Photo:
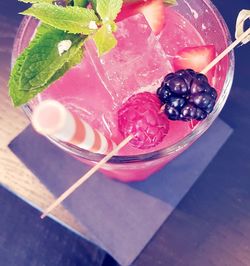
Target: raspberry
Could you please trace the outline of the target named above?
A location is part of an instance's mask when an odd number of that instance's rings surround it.
[[[158,98],[155,94],[144,92],[145,93],[140,93],[129,98],[122,106],[118,112],[118,123],[119,129],[125,138],[132,134],[134,137],[130,143],[135,147],[141,149],[147,149],[152,148],[156,146],[162,142],[168,132],[168,120],[165,114],[160,112],[161,104]]]
[[[160,88],[157,90],[157,94],[162,104],[165,104],[165,112],[170,120],[183,120],[181,121],[199,120],[197,121],[203,120],[212,112],[216,102],[217,94],[216,90],[209,85],[207,77],[190,69],[185,70],[180,70],[174,73],[171,73],[167,75],[162,83]]]

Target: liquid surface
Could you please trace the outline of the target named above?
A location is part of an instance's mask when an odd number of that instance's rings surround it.
[[[117,125],[117,111],[123,102],[130,96],[139,92],[145,91],[156,92],[164,76],[173,71],[172,65],[172,61],[180,49],[190,46],[197,46],[205,44],[199,32],[183,17],[171,8],[166,10],[166,22],[163,30],[160,35],[156,37],[152,32],[143,15],[138,14],[123,21],[118,23],[118,30],[116,34],[118,41],[117,47],[107,54],[100,58],[98,58],[94,44],[90,41],[86,46],[86,50],[84,59],[81,64],[71,70],[39,96],[39,100],[50,98],[58,100],[71,110],[93,126],[118,143],[123,139],[119,132]],[[128,145],[121,151],[122,155],[132,155],[145,153],[167,147],[177,142],[190,133],[194,129],[194,124],[177,121],[170,121],[169,130],[168,135],[161,144],[154,148],[149,150],[140,150]]]

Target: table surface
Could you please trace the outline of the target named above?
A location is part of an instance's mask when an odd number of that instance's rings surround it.
[[[250,109],[249,101],[250,97],[250,87],[248,82],[250,66],[249,68],[250,48],[246,46],[236,50],[236,74],[232,92],[221,116],[235,131],[232,137],[219,153],[172,215],[164,224],[134,264],[138,266],[155,265],[198,265],[226,265],[231,266],[250,265],[250,207],[249,203],[250,197],[250,144],[249,137],[250,123],[249,119]],[[11,153],[7,146],[12,139],[28,125],[28,121],[20,110],[12,107],[7,91],[7,83],[10,66],[10,60],[13,40],[22,16],[15,15],[22,9],[22,4],[17,4],[16,0],[1,1],[0,7],[0,96],[0,183],[11,191],[40,208],[44,208],[53,200],[53,196],[25,166]],[[218,0],[214,2],[222,13],[233,32],[235,19],[240,9],[250,9],[249,0],[240,0],[225,7],[225,1]],[[70,213],[61,207],[56,210],[55,215],[77,230],[84,233],[84,228],[79,227]]]
[[[49,205],[54,200],[53,196],[41,182],[27,169],[7,147],[11,140],[15,138],[29,123],[22,110],[13,107],[8,94],[8,86],[7,86],[10,67],[11,54],[14,38],[19,24],[22,17],[16,14],[21,10],[21,4],[17,4],[17,1],[12,0],[7,3],[1,1],[0,6],[0,67],[1,71],[0,80],[1,87],[0,92],[0,155],[0,184],[40,209],[43,209]],[[84,234],[84,229],[75,221],[72,215],[61,206],[53,212],[55,216],[79,232]]]

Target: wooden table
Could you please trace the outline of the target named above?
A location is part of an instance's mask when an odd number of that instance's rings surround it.
[[[236,72],[235,81],[231,95],[222,113],[222,118],[234,128],[234,133],[229,142],[225,145],[188,194],[169,218],[163,225],[133,265],[138,266],[166,265],[175,266],[250,266],[250,260],[250,140],[249,136],[250,128],[249,116],[250,112],[249,63],[250,46],[246,46],[236,50]],[[7,85],[12,45],[16,30],[21,18],[16,15],[19,10],[16,0],[0,1],[0,145],[0,182],[10,190],[40,208],[45,208],[54,198],[39,181],[7,148],[8,143],[29,124],[22,111],[12,107],[7,94]],[[221,0],[214,0],[233,31],[236,16],[239,10],[243,8],[250,9],[249,0],[236,0],[226,4]],[[74,228],[84,232],[84,228],[79,228],[71,215],[60,207],[57,211],[58,218],[62,219]],[[108,261],[107,266],[111,266]]]
[[[7,3],[1,1],[0,6],[0,82],[1,86],[0,91],[0,183],[14,193],[28,202],[37,207],[43,209],[49,205],[54,199],[51,193],[46,188],[17,158],[7,147],[11,140],[21,132],[29,123],[29,122],[22,110],[13,107],[8,94],[8,79],[10,70],[11,52],[15,34],[22,17],[15,15],[19,12],[17,3],[14,0]],[[76,230],[82,233],[85,230],[78,225],[70,213],[60,206],[53,214],[58,218]],[[14,15],[10,14],[10,10]]]

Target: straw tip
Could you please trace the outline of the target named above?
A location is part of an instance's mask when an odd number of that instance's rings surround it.
[[[34,108],[31,120],[33,126],[36,131],[44,135],[52,135],[57,133],[63,126],[66,118],[67,112],[66,108],[59,102],[54,100],[45,100],[40,103]]]

